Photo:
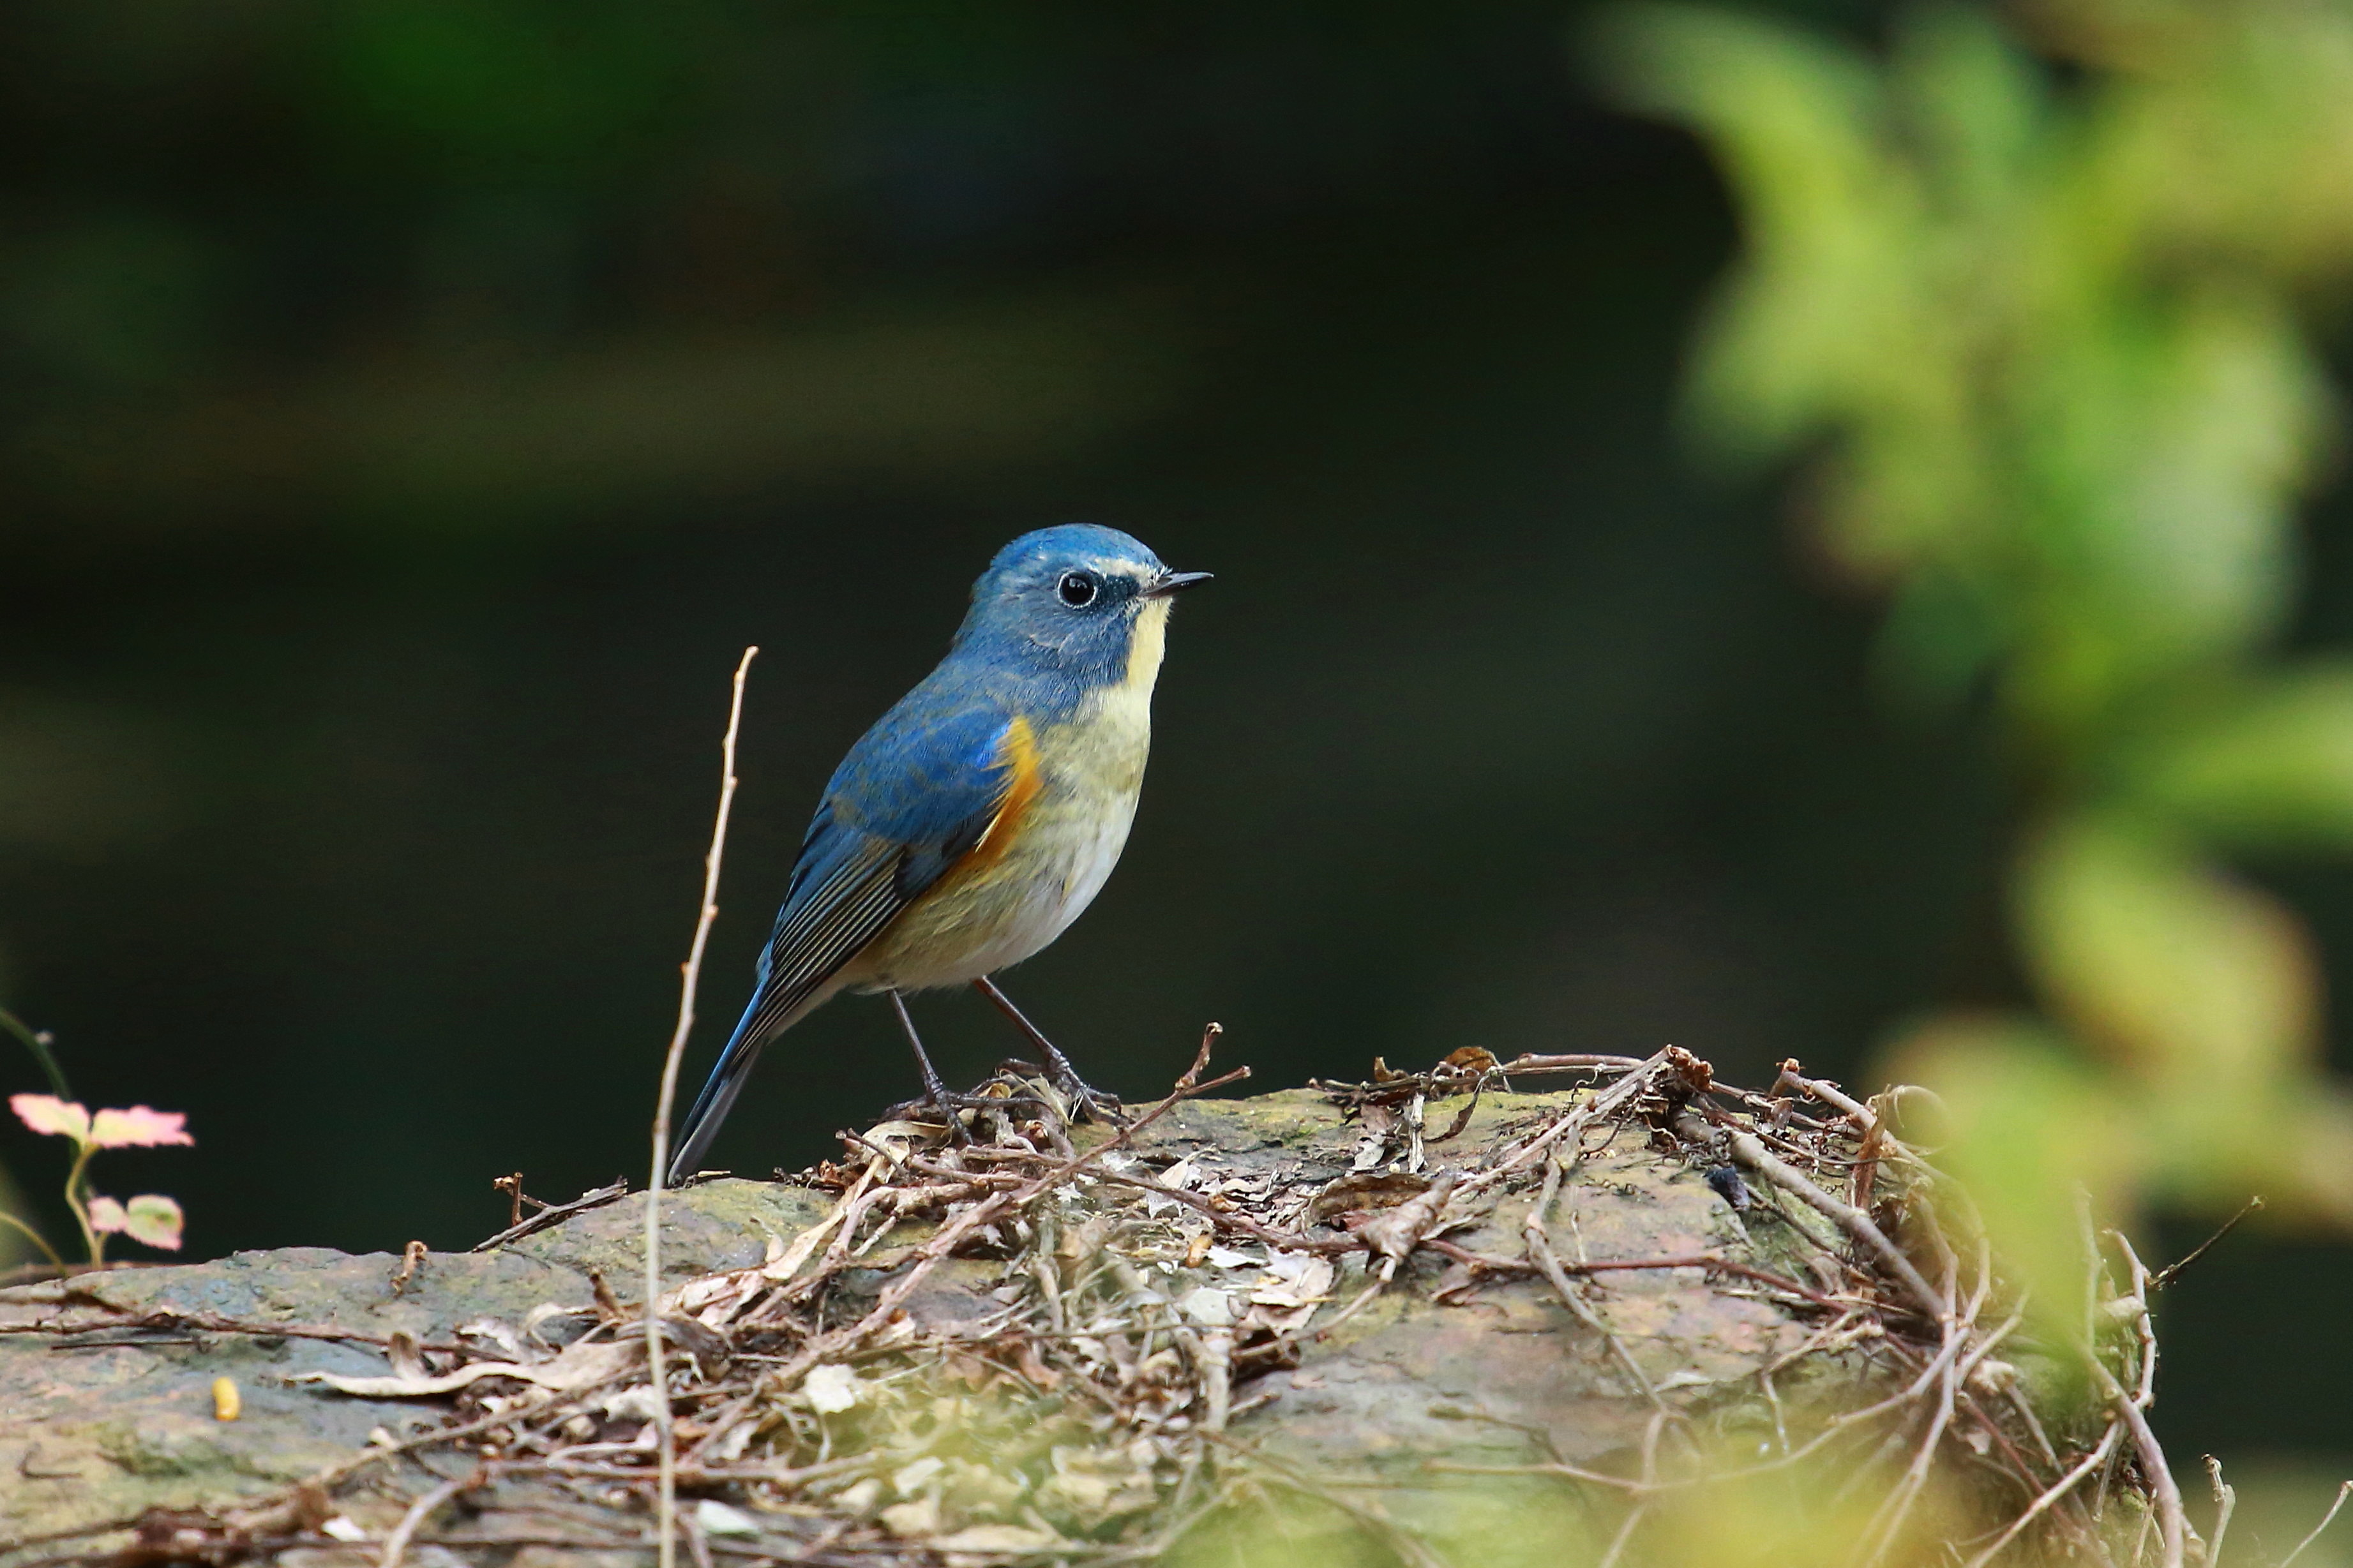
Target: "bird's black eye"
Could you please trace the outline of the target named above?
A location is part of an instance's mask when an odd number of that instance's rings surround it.
[[[1056,595],[1065,605],[1073,608],[1084,608],[1094,602],[1100,591],[1098,581],[1091,573],[1070,572],[1062,574],[1056,584]]]

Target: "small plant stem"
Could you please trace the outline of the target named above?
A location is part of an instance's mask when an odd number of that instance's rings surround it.
[[[91,1266],[102,1263],[103,1240],[90,1223],[85,1191],[87,1164],[98,1147],[93,1142],[79,1144],[65,1186],[65,1198],[81,1231]]]
[[[73,1098],[66,1079],[45,1037],[33,1029],[7,1009],[0,1007],[0,1028],[16,1036],[32,1053],[39,1063],[54,1092],[59,1099],[69,1100]]]
[[[2217,1506],[2217,1516],[2212,1541],[2208,1544],[2205,1560],[2207,1568],[2221,1568],[2221,1550],[2235,1509],[2236,1498],[2235,1489],[2225,1483],[2221,1460],[2209,1454],[2202,1460]]]
[[[28,1238],[46,1254],[53,1264],[61,1269],[65,1268],[62,1258],[39,1232],[24,1221],[4,1210],[0,1210],[0,1224],[14,1228]]]
[[[465,1490],[480,1485],[486,1477],[479,1470],[470,1476],[443,1481],[417,1498],[387,1536],[381,1551],[378,1568],[400,1568],[406,1550],[419,1527],[437,1510]]]
[[[2348,1480],[2340,1486],[2331,1505],[2321,1521],[2279,1564],[2279,1568],[2290,1568],[2294,1562],[2328,1528],[2346,1503],[2348,1494],[2353,1494],[2353,1480]]]
[[[659,1205],[668,1162],[671,1115],[682,1053],[692,1027],[700,967],[717,912],[716,897],[729,816],[736,786],[735,752],[748,668],[758,649],[747,646],[733,677],[728,724],[723,741],[723,781],[705,869],[698,918],[688,957],[683,964],[680,1005],[662,1073],[652,1131],[652,1161],[645,1210],[643,1321],[658,1433],[657,1522],[659,1568],[676,1568],[676,1437],[667,1389],[664,1347],[658,1308],[660,1281],[659,1249]]]
[[[2103,1394],[2114,1405],[2134,1440],[2152,1493],[2161,1545],[2161,1568],[2184,1568],[2187,1531],[2179,1490],[2167,1465],[2165,1454],[2141,1407],[2094,1353],[2088,1363]]]

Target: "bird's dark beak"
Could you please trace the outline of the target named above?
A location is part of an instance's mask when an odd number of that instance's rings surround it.
[[[1182,572],[1164,571],[1145,587],[1142,596],[1148,598],[1166,596],[1212,578],[1213,574],[1206,572]]]

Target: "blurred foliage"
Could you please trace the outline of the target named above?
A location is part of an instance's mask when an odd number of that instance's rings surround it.
[[[1835,1462],[1816,1454],[1797,1464],[1762,1459],[1773,1443],[1761,1436],[1753,1446],[1706,1446],[1703,1461],[1722,1473],[1708,1484],[1666,1487],[1637,1501],[1571,1495],[1532,1476],[1447,1474],[1444,1463],[1327,1489],[1290,1470],[1251,1472],[1233,1498],[1180,1540],[1166,1559],[1171,1568],[1439,1568],[1461,1563],[1528,1568],[1773,1568],[1865,1560],[1891,1568],[1954,1564],[1953,1542],[1989,1539],[2005,1519],[1972,1484],[1982,1481],[1940,1467],[1894,1525],[1890,1523],[1890,1493],[1900,1465]],[[2145,1514],[2138,1502],[2120,1489],[2099,1529],[2120,1559]],[[2044,1561],[2036,1550],[2004,1554],[2004,1563]],[[2300,1492],[2289,1506],[2309,1509]]]
[[[2290,660],[2277,647],[2297,581],[2296,504],[2315,478],[2336,413],[2311,324],[2353,268],[2353,6],[2301,0],[2052,0],[2024,9],[1918,8],[1899,16],[1883,55],[1751,16],[1672,7],[1620,15],[1607,36],[1613,76],[1637,104],[1694,127],[1717,151],[1744,218],[1746,248],[1704,328],[1690,384],[1693,414],[1716,452],[1740,462],[1804,458],[1810,541],[1841,574],[1890,600],[1880,651],[1888,685],[1909,703],[1989,713],[2015,783],[2019,827],[2009,875],[2010,927],[2029,1009],[1958,1011],[1919,1024],[1893,1047],[1887,1068],[1940,1091],[1951,1155],[2053,1311],[2071,1307],[2083,1275],[2071,1188],[2110,1205],[2234,1206],[2252,1192],[2314,1220],[2353,1222],[2353,1099],[2322,1070],[2314,944],[2294,912],[2226,868],[2233,852],[2302,853],[2353,847],[2353,668],[2339,659]]]

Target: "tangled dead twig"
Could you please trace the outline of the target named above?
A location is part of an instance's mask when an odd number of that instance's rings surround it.
[[[615,1300],[563,1318],[574,1337],[476,1324],[448,1342],[307,1330],[386,1351],[386,1376],[309,1375],[332,1391],[445,1403],[443,1421],[264,1499],[3,1545],[79,1564],[126,1551],[212,1562],[362,1538],[384,1559],[559,1541],[582,1549],[653,1548],[660,1483],[659,1415],[672,1422],[679,1535],[696,1562],[790,1561],[861,1568],[890,1564],[1146,1562],[1187,1533],[1278,1496],[1311,1500],[1410,1562],[1450,1560],[1390,1499],[1351,1498],[1255,1417],[1299,1364],[1398,1320],[1381,1292],[1446,1309],[1538,1283],[1568,1360],[1590,1356],[1603,1393],[1634,1413],[1623,1448],[1509,1466],[1428,1454],[1372,1481],[1409,1493],[1419,1476],[1522,1476],[1573,1490],[1597,1531],[1577,1560],[1636,1565],[1700,1502],[1759,1477],[1822,1477],[1865,1505],[1829,1563],[1913,1563],[1959,1518],[1971,1568],[2059,1547],[2087,1564],[2142,1565],[2130,1527],[2150,1519],[2163,1563],[2189,1535],[2146,1424],[2156,1354],[2144,1316],[2150,1275],[2116,1237],[2129,1279],[2099,1320],[2119,1330],[2075,1348],[2106,1402],[2106,1421],[2083,1433],[2042,1422],[2005,1355],[2023,1338],[2021,1305],[1972,1228],[1939,1204],[1936,1172],[1862,1103],[1788,1067],[1788,1104],[1723,1087],[1690,1055],[1463,1064],[1324,1089],[1347,1120],[1326,1173],[1215,1177],[1164,1133],[1182,1107],[1240,1077],[1206,1078],[1213,1030],[1173,1093],[1119,1132],[1071,1149],[1051,1084],[1016,1074],[992,1080],[960,1146],[939,1127],[893,1121],[843,1137],[846,1158],[800,1177],[832,1201],[756,1263],[675,1282],[645,1305]],[[1742,1210],[1721,1199],[1713,1239],[1631,1256],[1587,1256],[1604,1169],[1663,1163],[1702,1204],[1727,1152],[1759,1189]],[[1697,1378],[1625,1315],[1654,1288],[1709,1296],[1785,1329],[1730,1383]],[[1601,1080],[1568,1094],[1529,1099],[1499,1083],[1552,1069]],[[1467,1111],[1429,1137],[1417,1107],[1482,1096],[1477,1137]],[[154,1314],[106,1326],[164,1331],[192,1320]],[[207,1331],[290,1332],[218,1321]],[[432,1531],[451,1508],[472,1523]]]
[[[519,1217],[507,1228],[483,1240],[470,1250],[479,1253],[487,1252],[552,1227],[573,1215],[614,1203],[627,1195],[630,1189],[627,1178],[618,1178],[613,1184],[590,1191],[567,1203],[544,1205],[530,1216]],[[518,1213],[522,1200],[518,1190],[516,1206]]]

